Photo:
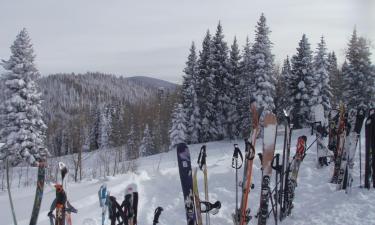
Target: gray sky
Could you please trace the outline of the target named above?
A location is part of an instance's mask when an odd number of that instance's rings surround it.
[[[97,71],[128,76],[143,75],[159,78],[174,82],[181,82],[182,74],[190,45],[193,40],[199,49],[206,30],[210,29],[213,34],[219,19],[223,26],[225,37],[230,46],[235,34],[242,48],[247,35],[253,41],[255,25],[260,15],[264,11],[271,31],[271,40],[274,44],[273,52],[276,57],[276,63],[281,63],[285,56],[294,54],[298,43],[303,33],[307,35],[314,51],[321,35],[325,36],[329,50],[335,50],[341,63],[344,58],[344,52],[355,24],[359,34],[374,41],[375,37],[375,1],[367,0],[248,0],[241,1],[233,0],[151,0],[147,1],[141,0],[131,1],[123,0],[0,0],[0,59],[8,59],[10,52],[9,48],[18,32],[24,27],[28,29],[37,55],[36,64],[43,75],[60,72],[76,72]],[[375,62],[375,56],[372,54],[372,62]]]

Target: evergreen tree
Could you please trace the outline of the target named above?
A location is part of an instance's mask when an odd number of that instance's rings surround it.
[[[193,110],[191,116],[190,116],[188,125],[189,125],[187,129],[190,135],[189,137],[190,143],[194,144],[199,142],[200,133],[201,127],[200,114],[200,110],[198,102],[198,98],[194,87],[191,90],[193,94]]]
[[[45,138],[46,126],[42,118],[42,102],[41,95],[36,82],[40,75],[34,64],[35,54],[29,36],[25,28],[17,36],[11,48],[11,55],[8,61],[3,61],[3,66],[6,71],[1,78],[4,85],[4,93],[6,98],[1,107],[1,118],[3,125],[1,132],[1,142],[5,144],[0,150],[0,159],[2,160],[6,158],[12,165],[16,165],[25,160],[32,164],[38,161],[45,161],[48,153],[45,143]]]
[[[100,111],[99,130],[99,137],[98,141],[99,147],[100,149],[104,149],[108,148],[109,145],[110,147],[109,138],[111,134],[111,128],[112,120],[110,112],[108,106],[102,106],[101,108],[100,106]]]
[[[304,126],[308,125],[308,121],[311,121],[310,115],[311,109],[310,100],[312,97],[312,90],[311,86],[313,77],[312,56],[312,52],[307,38],[304,33],[297,49],[297,54],[292,57],[291,62],[292,68],[292,72],[290,81],[292,106],[292,113],[293,123],[295,128],[300,128]]]
[[[275,108],[274,104],[275,88],[274,67],[273,65],[274,57],[271,52],[272,43],[269,38],[270,31],[268,26],[266,24],[266,19],[263,13],[257,24],[256,28],[255,41],[252,47],[251,52],[251,64],[252,66],[251,71],[255,79],[255,92],[252,93],[254,99],[256,99],[258,107],[263,108],[266,110],[273,111]]]
[[[238,127],[242,137],[244,138],[248,138],[250,134],[251,122],[250,107],[251,95],[255,90],[255,79],[253,79],[253,75],[251,71],[251,55],[249,37],[246,38],[246,43],[243,50],[243,55],[242,60],[240,63],[241,72],[240,77],[239,86],[238,101],[238,105],[237,109],[239,113],[239,123]]]
[[[201,123],[200,138],[199,142],[205,142],[214,140],[218,137],[216,110],[215,104],[216,94],[215,85],[213,77],[211,73],[212,71],[211,37],[211,36],[208,30],[202,44],[202,50],[199,57],[198,64],[198,72],[197,87],[196,91],[198,99],[198,103],[200,112],[200,119]]]
[[[328,54],[328,60],[329,66],[328,64],[329,80],[329,85],[331,88],[332,95],[331,100],[331,104],[333,108],[338,108],[340,101],[342,101],[343,100],[342,95],[343,89],[343,85],[342,76],[338,68],[337,59],[335,52],[332,52]]]
[[[317,51],[314,58],[313,64],[314,74],[311,85],[313,97],[310,100],[310,107],[314,107],[320,104],[323,105],[324,111],[324,115],[327,116],[331,108],[330,100],[332,96],[331,91],[329,84],[329,61],[328,63],[326,44],[324,39],[322,35],[319,45],[318,43]]]
[[[214,81],[214,90],[215,99],[214,103],[216,115],[213,119],[215,120],[216,124],[216,129],[218,133],[214,139],[221,139],[228,136],[228,134],[230,123],[227,121],[230,108],[230,93],[233,80],[229,72],[228,67],[228,48],[227,44],[224,40],[224,36],[222,27],[219,21],[215,35],[212,39],[211,50],[211,63],[210,72],[212,77]]]
[[[140,144],[140,149],[139,156],[142,157],[151,155],[154,153],[155,147],[153,141],[153,139],[151,131],[149,128],[148,124],[146,124],[143,134],[143,136],[142,140]]]
[[[291,102],[290,99],[290,83],[289,83],[291,76],[291,68],[289,58],[288,56],[284,61],[283,66],[280,73],[277,78],[276,93],[275,101],[276,111],[278,117],[280,122],[284,117],[283,114],[284,109],[288,111],[290,107]]]
[[[194,100],[196,93],[195,93],[197,74],[197,58],[195,46],[194,41],[191,46],[190,51],[184,72],[182,87],[182,102],[185,112],[187,124],[186,123],[187,131],[187,143],[196,142],[196,140],[191,140],[191,137],[196,130],[197,128],[193,126],[195,124],[190,124],[194,109],[195,109],[196,105],[194,105]]]
[[[169,132],[170,136],[170,150],[174,149],[178,145],[177,144],[185,142],[186,138],[186,137],[185,117],[183,108],[181,104],[177,104],[173,112],[172,117],[172,124],[171,128]]]
[[[374,92],[374,76],[370,59],[370,55],[371,55],[367,41],[362,37],[357,37],[357,33],[355,29],[354,29],[351,40],[350,40],[346,56],[348,63],[348,71],[343,74],[343,78],[345,87],[345,91],[344,96],[345,102],[349,108],[353,108],[362,107],[366,109],[371,105]]]
[[[239,132],[240,127],[239,120],[240,115],[239,114],[239,106],[240,86],[241,64],[240,66],[241,57],[236,37],[235,36],[233,43],[231,47],[229,61],[229,82],[230,86],[228,87],[229,93],[228,91],[230,101],[227,121],[228,123],[228,138],[232,139],[239,136]]]
[[[132,124],[131,123],[130,129],[127,136],[127,151],[128,149],[127,156],[127,160],[132,160],[136,158],[137,158],[138,151],[138,139],[136,134],[134,125]]]

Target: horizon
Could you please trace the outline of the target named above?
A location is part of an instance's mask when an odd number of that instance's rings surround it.
[[[295,54],[298,43],[304,32],[307,36],[314,52],[322,34],[325,38],[328,50],[335,51],[340,65],[344,60],[346,47],[353,30],[356,26],[358,34],[372,41],[375,32],[371,25],[375,23],[374,9],[375,3],[370,1],[333,0],[327,3],[323,0],[302,3],[298,0],[256,2],[238,1],[229,2],[212,0],[205,2],[193,1],[177,3],[171,0],[166,0],[155,2],[140,1],[136,2],[124,1],[105,2],[84,0],[79,2],[69,1],[54,3],[44,0],[12,2],[7,0],[2,2],[0,13],[6,19],[1,19],[2,35],[0,39],[0,59],[9,59],[10,47],[19,31],[24,27],[28,30],[36,55],[36,65],[42,75],[58,73],[82,73],[94,71],[128,77],[137,76],[146,76],[180,84],[191,43],[195,42],[198,53],[207,28],[213,35],[220,20],[228,47],[232,44],[235,35],[242,51],[247,35],[253,43],[255,26],[262,12],[267,17],[267,24],[271,30],[270,39],[274,43],[272,52],[275,56],[275,64],[280,64],[286,56]],[[373,53],[370,60],[375,61],[375,57]],[[21,14],[13,14],[16,9]]]

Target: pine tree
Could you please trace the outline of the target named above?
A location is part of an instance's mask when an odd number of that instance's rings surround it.
[[[45,139],[46,125],[42,119],[41,94],[38,89],[36,81],[40,75],[34,64],[35,54],[29,36],[25,28],[18,35],[11,48],[12,54],[8,60],[3,62],[3,66],[6,71],[1,78],[4,83],[6,100],[2,104],[1,113],[1,117],[4,126],[1,130],[1,142],[5,144],[0,151],[0,159],[7,159],[12,165],[16,165],[25,160],[32,164],[36,161],[45,161],[48,153],[48,151],[45,146]]]
[[[136,158],[137,158],[138,151],[138,139],[136,134],[134,125],[132,124],[131,123],[130,129],[127,136],[127,160],[132,160]]]
[[[215,99],[214,103],[216,115],[213,119],[215,120],[217,126],[214,132],[217,130],[219,135],[214,139],[221,139],[228,136],[228,132],[230,124],[227,121],[230,108],[230,89],[232,80],[229,73],[228,68],[228,48],[227,44],[224,40],[224,36],[222,27],[219,21],[215,35],[212,39],[211,50],[212,63],[210,64],[212,65],[210,69],[211,75],[214,81],[214,91]]]
[[[185,116],[184,113],[183,107],[181,104],[177,104],[174,109],[172,117],[172,124],[171,128],[169,132],[170,136],[170,150],[174,150],[177,145],[177,144],[185,142],[186,138]]]
[[[149,128],[148,124],[146,124],[143,134],[143,136],[142,140],[140,144],[140,148],[139,157],[142,157],[152,155],[155,149],[154,142],[153,144],[153,139],[151,131]]]
[[[327,116],[331,108],[330,100],[332,96],[331,91],[329,84],[329,64],[327,56],[327,50],[325,41],[323,36],[322,36],[315,55],[313,63],[314,74],[311,85],[313,95],[310,101],[310,106],[315,107],[320,104],[323,105],[324,111],[324,115]]]
[[[290,63],[288,55],[287,57],[284,61],[281,71],[280,75],[277,77],[276,94],[275,100],[276,112],[279,119],[281,121],[283,117],[283,110],[285,110],[289,111],[291,102],[290,99],[290,81],[289,83],[291,76],[291,68]]]
[[[367,109],[372,103],[372,99],[374,94],[374,76],[370,59],[370,55],[371,55],[368,42],[362,37],[357,37],[356,29],[354,29],[351,40],[350,40],[346,56],[348,63],[348,71],[343,74],[343,78],[345,86],[345,90],[344,97],[345,102],[349,108],[354,108],[361,107]]]
[[[328,54],[328,59],[329,67],[328,65],[329,79],[329,85],[331,88],[332,93],[331,102],[332,108],[338,108],[340,101],[341,101],[343,100],[342,95],[343,89],[343,85],[342,76],[338,68],[337,59],[335,52],[332,52]]]
[[[101,106],[100,109],[99,132],[98,142],[100,150],[101,149],[105,149],[109,147],[110,146],[109,139],[109,138],[111,134],[111,130],[112,120],[110,111],[108,106]]]
[[[291,60],[292,70],[292,75],[290,80],[292,107],[292,113],[293,123],[295,128],[300,128],[307,125],[308,121],[312,121],[312,118],[310,116],[311,109],[310,100],[312,97],[312,90],[311,85],[313,77],[312,56],[312,52],[307,38],[304,33],[297,49],[297,54],[293,56]]]
[[[218,135],[217,124],[216,109],[215,105],[216,93],[214,80],[211,73],[212,69],[211,38],[209,31],[208,30],[202,44],[202,50],[199,57],[198,64],[198,72],[197,87],[196,91],[198,99],[198,103],[200,112],[200,118],[201,124],[200,137],[199,142],[204,142],[211,141],[216,139]]]
[[[239,111],[239,130],[241,133],[242,138],[248,138],[250,134],[251,122],[250,107],[251,95],[255,90],[255,80],[251,71],[251,55],[249,38],[247,38],[246,43],[243,50],[243,55],[242,60],[240,63],[241,72],[240,76],[239,87],[238,106],[237,110]]]
[[[239,121],[240,114],[239,116],[240,84],[241,67],[240,63],[241,59],[240,51],[238,46],[236,36],[231,47],[229,61],[229,82],[230,86],[227,88],[231,91],[228,92],[230,101],[228,115],[227,119],[228,125],[228,138],[232,139],[239,136],[240,124],[239,125],[240,119]]]
[[[272,43],[269,38],[270,31],[268,26],[266,24],[266,19],[263,13],[257,24],[256,28],[255,41],[252,47],[251,52],[251,62],[252,66],[251,71],[255,79],[255,91],[252,95],[257,102],[258,107],[265,109],[263,110],[273,111],[275,108],[274,104],[275,88],[274,67],[273,65],[274,61],[274,57],[271,52]]]

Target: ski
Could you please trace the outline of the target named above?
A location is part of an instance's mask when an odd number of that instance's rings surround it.
[[[324,114],[324,110],[323,105],[320,104],[316,106],[315,105],[314,110],[315,121],[314,123],[316,132],[316,136],[317,144],[316,143],[317,149],[317,167],[320,168],[324,166],[328,166],[327,156],[328,154],[328,150],[324,143],[324,139],[327,135],[326,134],[326,129],[327,123]]]
[[[250,213],[250,209],[247,208],[248,203],[248,199],[252,182],[251,183],[252,177],[253,162],[255,155],[255,146],[257,137],[259,133],[259,116],[256,105],[256,101],[253,101],[250,106],[251,113],[252,117],[252,130],[250,136],[250,141],[245,139],[245,152],[246,152],[243,177],[242,188],[242,195],[240,207],[239,212],[235,212],[233,215],[233,219],[236,225],[244,225],[249,222],[251,218]]]
[[[285,195],[286,197],[288,191],[287,184],[288,179],[289,175],[289,164],[291,141],[292,130],[292,126],[290,122],[290,118],[289,113],[285,110],[284,109],[285,121],[284,141],[283,150],[283,154],[281,166],[282,166],[280,176],[280,189],[278,192],[277,200],[280,204],[280,221],[284,218],[286,217],[286,208]]]
[[[105,224],[105,220],[108,206],[108,200],[109,192],[107,191],[107,187],[105,183],[103,184],[102,184],[98,192],[99,200],[100,207],[102,208],[102,225],[104,225]]]
[[[272,174],[272,166],[271,164],[274,157],[275,147],[276,142],[277,122],[276,116],[272,113],[266,113],[264,119],[263,147],[262,162],[262,180],[260,202],[260,207],[258,219],[258,225],[265,225],[268,217],[268,203],[270,196],[269,197],[270,189],[270,178]]]
[[[195,213],[197,220],[197,225],[203,225],[201,211],[201,206],[198,187],[197,176],[197,172],[198,168],[195,168],[193,174],[193,191],[194,201],[195,209]]]
[[[198,164],[201,171],[203,171],[204,177],[204,183],[205,201],[207,202],[209,201],[208,186],[208,179],[207,162],[206,160],[207,156],[206,149],[206,145],[203,145],[201,148],[198,158]],[[209,225],[210,223],[210,217],[208,213],[206,215],[206,225]]]
[[[132,183],[128,185],[125,190],[125,194],[123,203],[121,204],[121,208],[122,208],[126,218],[127,222],[126,224],[131,225],[136,225],[137,223],[137,214],[138,200],[138,196],[137,185],[134,183]]]
[[[193,188],[192,179],[192,172],[190,154],[188,147],[185,143],[181,143],[177,145],[177,158],[179,170],[181,184],[182,188],[185,207],[186,213],[187,225],[195,225],[196,223],[195,211],[194,206]]]
[[[31,216],[30,223],[28,224],[32,225],[36,225],[37,223],[39,213],[43,197],[45,178],[45,162],[39,162],[38,165],[38,175],[34,203]]]
[[[366,139],[365,148],[365,178],[364,176],[365,182],[365,188],[366,188],[370,189],[371,185],[374,187],[375,187],[375,172],[374,174],[375,166],[375,108],[373,108],[369,110],[369,114],[367,120],[366,118],[365,127],[365,141]],[[372,184],[371,184],[371,180],[372,180]]]
[[[354,123],[348,123],[351,125],[348,140],[349,143],[347,151],[347,164],[343,183],[342,184],[342,189],[346,189],[346,193],[350,193],[353,179],[352,176],[352,172],[354,165],[354,159],[360,134],[365,117],[365,113],[363,109],[359,109],[355,111],[352,111],[352,113],[355,113],[355,118]],[[349,118],[351,117],[350,115]]]
[[[345,109],[343,105],[341,105],[340,108],[338,124],[337,129],[337,137],[336,146],[335,150],[336,152],[334,160],[334,168],[331,183],[337,184],[340,171],[341,162],[344,149],[345,139],[346,134],[345,127],[346,129],[345,120]]]

